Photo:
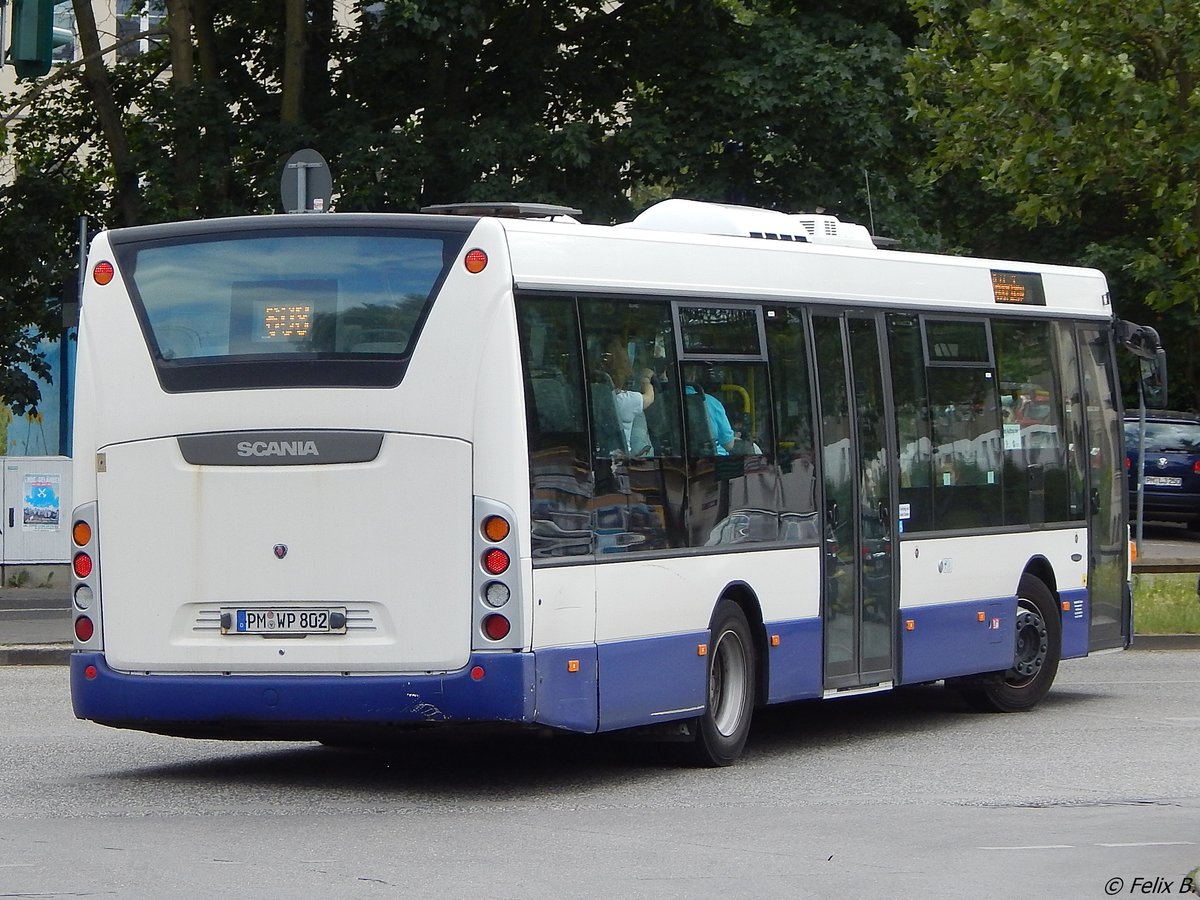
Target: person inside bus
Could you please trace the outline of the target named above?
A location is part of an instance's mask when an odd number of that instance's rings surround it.
[[[734,448],[736,436],[725,408],[717,394],[724,382],[724,372],[714,365],[707,365],[701,375],[700,384],[688,384],[685,388],[685,394],[693,395],[698,394],[702,395],[710,433],[714,442],[715,454],[719,456],[728,456]]]
[[[645,412],[655,401],[655,392],[652,381],[653,372],[647,368],[638,375],[636,391],[629,389],[633,374],[627,350],[615,339],[602,357],[602,368],[612,381],[612,398],[623,434],[627,455],[634,457],[654,456],[654,449],[650,440]]]

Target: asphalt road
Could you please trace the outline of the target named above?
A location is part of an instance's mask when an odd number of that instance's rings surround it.
[[[741,764],[719,771],[677,766],[666,747],[598,738],[492,737],[454,740],[428,732],[388,751],[339,751],[308,744],[223,744],[114,731],[72,718],[65,668],[0,668],[0,896],[447,897],[539,898],[704,896],[769,898],[846,897],[1095,898],[1143,893],[1140,885],[1172,884],[1162,895],[1179,896],[1183,876],[1200,864],[1200,781],[1195,774],[1200,735],[1200,651],[1131,652],[1065,662],[1052,693],[1034,712],[1012,715],[973,714],[952,692],[934,686],[833,702],[792,704],[760,712]]]

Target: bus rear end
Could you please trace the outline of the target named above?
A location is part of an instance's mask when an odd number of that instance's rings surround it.
[[[239,737],[329,737],[366,727],[449,721],[529,721],[533,675],[521,586],[518,509],[527,493],[526,474],[476,465],[475,442],[482,439],[504,459],[522,460],[523,420],[478,423],[478,393],[502,389],[520,397],[516,355],[488,348],[516,345],[502,235],[493,223],[436,217],[338,215],[240,219],[127,229],[101,234],[92,247],[80,324],[75,431],[75,651],[71,663],[75,714],[106,724],[176,734]]]

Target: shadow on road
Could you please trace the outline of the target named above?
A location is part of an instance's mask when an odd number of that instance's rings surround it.
[[[577,799],[609,784],[677,777],[678,770],[687,765],[681,744],[650,741],[627,734],[583,735],[521,731],[456,731],[444,729],[403,733],[384,746],[336,747],[313,744],[219,744],[225,755],[195,762],[111,772],[104,778],[132,782],[163,781],[231,786],[240,783],[300,790],[351,791],[367,790],[407,796],[428,794],[432,800],[478,799],[482,792],[493,799],[519,801],[536,789],[554,788]],[[999,715],[973,712],[954,690],[931,685],[899,689],[892,693],[835,701],[805,701],[758,709],[742,766],[808,750],[819,753],[876,737],[898,740],[960,730],[966,720],[992,721]],[[1089,702],[1093,696],[1073,688],[1052,691],[1039,709]]]

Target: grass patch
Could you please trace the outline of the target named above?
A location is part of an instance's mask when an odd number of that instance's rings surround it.
[[[1198,577],[1196,573],[1184,574],[1134,574],[1133,579],[1134,629],[1137,634],[1200,634],[1200,596],[1197,592]]]

